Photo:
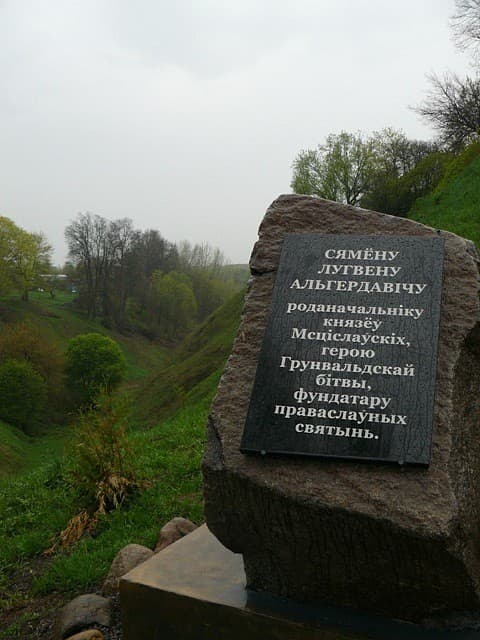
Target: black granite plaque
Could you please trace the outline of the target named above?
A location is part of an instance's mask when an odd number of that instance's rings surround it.
[[[387,461],[428,465],[430,461],[443,264],[444,242],[441,238],[419,237],[289,234],[285,239],[241,446],[243,453],[288,454]]]

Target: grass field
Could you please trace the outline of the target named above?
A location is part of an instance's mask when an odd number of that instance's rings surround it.
[[[138,477],[150,486],[138,494],[129,505],[102,518],[93,536],[88,535],[67,553],[60,553],[54,558],[45,574],[34,582],[34,591],[44,593],[54,589],[65,591],[87,590],[96,585],[106,573],[115,553],[123,546],[131,542],[153,546],[161,526],[173,516],[180,515],[198,522],[202,520],[202,508],[200,466],[206,419],[216,380],[212,377],[212,387],[201,402],[187,405],[170,419],[148,430],[130,432],[130,442],[134,450]],[[4,584],[9,572],[17,566],[50,547],[55,537],[79,510],[74,488],[69,486],[66,463],[58,459],[52,462],[39,465],[34,471],[0,481],[0,574],[4,575]]]
[[[203,521],[200,463],[203,451],[205,427],[210,404],[238,324],[244,293],[234,297],[216,312],[167,359],[157,373],[138,381],[138,389],[127,389],[134,401],[128,424],[128,440],[133,452],[137,474],[143,486],[128,504],[100,519],[94,531],[69,548],[47,559],[42,555],[81,507],[78,501],[78,492],[69,479],[69,459],[61,454],[66,437],[60,433],[31,440],[0,422],[0,443],[7,442],[13,455],[23,460],[23,466],[15,469],[15,464],[0,482],[0,626],[3,617],[7,630],[0,632],[0,640],[23,638],[28,624],[32,624],[32,614],[22,614],[27,602],[30,607],[55,593],[68,597],[97,588],[103,579],[114,556],[126,544],[133,542],[153,547],[161,527],[174,516],[183,516],[199,523]],[[80,326],[72,311],[61,309],[62,318],[71,320],[72,326],[61,330],[66,340]],[[27,586],[13,593],[10,584],[17,574],[32,574]],[[53,335],[60,334],[51,317],[41,321],[54,324]],[[139,346],[131,350],[137,358]],[[154,367],[150,359],[147,371]],[[12,615],[21,620],[13,622]],[[29,305],[39,304],[35,299]],[[57,308],[53,302],[49,309]]]

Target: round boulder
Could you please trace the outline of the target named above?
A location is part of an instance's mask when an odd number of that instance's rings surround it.
[[[110,600],[95,594],[84,594],[76,598],[63,607],[61,611],[58,623],[57,632],[58,637],[62,640],[69,638],[73,635],[85,630],[91,630],[94,625],[110,627],[112,617],[113,605]],[[93,639],[97,636],[89,636]]]
[[[120,578],[133,569],[150,558],[153,554],[152,550],[144,546],[136,544],[129,544],[119,551],[112,562],[106,579],[103,585],[102,593],[106,596],[110,596],[114,595],[118,592],[119,586]]]
[[[176,541],[195,530],[198,526],[189,520],[182,517],[175,517],[166,524],[164,526],[161,530],[155,548],[155,553],[157,553]]]

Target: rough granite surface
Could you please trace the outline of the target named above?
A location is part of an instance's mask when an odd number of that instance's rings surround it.
[[[480,608],[480,323],[478,254],[471,241],[408,220],[305,196],[287,195],[277,198],[266,212],[250,262],[251,274],[241,324],[209,416],[207,445],[203,463],[205,506],[208,527],[225,546],[244,555],[248,586],[298,600],[329,603],[371,610],[394,617],[415,621]],[[432,456],[430,467],[424,468],[342,461],[248,456],[240,453],[240,443],[266,323],[283,237],[291,232],[300,233],[424,236],[441,235],[445,240],[445,253]]]

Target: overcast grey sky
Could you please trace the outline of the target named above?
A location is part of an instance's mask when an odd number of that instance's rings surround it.
[[[208,242],[221,248],[232,262],[247,262],[264,210],[277,195],[290,191],[291,163],[299,150],[320,144],[328,133],[361,130],[366,132],[392,126],[415,138],[432,138],[432,134],[407,107],[421,102],[427,87],[425,73],[450,71],[469,72],[468,58],[454,49],[447,21],[455,6],[451,0],[129,0],[0,0],[0,194],[0,213],[32,232],[43,230],[55,248],[55,262],[65,260],[64,228],[80,211],[90,211],[112,219],[130,216],[138,228],[156,228],[170,241]]]

